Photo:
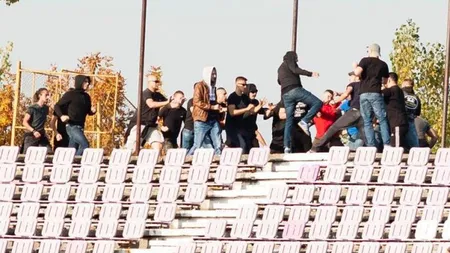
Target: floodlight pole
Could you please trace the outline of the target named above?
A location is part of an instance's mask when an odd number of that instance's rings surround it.
[[[138,89],[138,96],[136,116],[137,116],[136,123],[136,142],[135,151],[138,155],[140,151],[141,137],[141,110],[142,98],[143,84],[144,70],[145,48],[146,26],[147,0],[142,0],[141,26],[140,43],[140,53],[139,66]]]
[[[447,138],[446,134],[447,134],[446,130],[447,126],[448,110],[448,92],[449,86],[450,56],[450,0],[448,2],[448,8],[447,19],[448,17],[447,26],[447,31],[446,52],[445,70],[444,79],[444,84],[443,105],[443,116],[442,120],[441,141],[441,147],[445,147]]]
[[[294,0],[293,13],[293,20],[292,37],[292,51],[296,52],[297,38],[297,32],[298,14],[298,0]]]

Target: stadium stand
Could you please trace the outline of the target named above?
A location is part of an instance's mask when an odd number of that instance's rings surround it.
[[[185,149],[171,149],[162,160],[157,151],[144,149],[134,158],[129,150],[115,149],[109,157],[103,157],[103,149],[87,149],[80,160],[74,157],[75,151],[69,148],[58,148],[53,156],[47,156],[46,148],[30,147],[24,157],[18,157],[18,148],[2,146],[0,150],[0,252],[26,253],[31,252],[92,252],[101,253],[124,252],[135,252],[218,253],[245,253],[352,252],[369,253],[382,252],[391,253],[412,252],[417,253],[446,252],[450,245],[449,195],[450,175],[450,149],[439,149],[436,155],[430,155],[429,148],[413,148],[406,157],[401,148],[386,148],[380,157],[373,148],[360,148],[352,155],[346,147],[333,147],[329,153],[305,154],[291,154],[279,157],[270,156],[267,148],[253,148],[248,156],[243,156],[240,149],[225,149],[220,157],[213,157],[213,150],[197,149],[193,157],[186,157]]]

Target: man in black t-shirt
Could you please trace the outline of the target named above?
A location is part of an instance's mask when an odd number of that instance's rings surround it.
[[[141,109],[141,140],[139,140],[142,146],[146,143],[150,144],[152,148],[161,151],[164,138],[162,134],[157,127],[157,123],[158,113],[160,108],[167,105],[170,101],[163,95],[159,92],[161,84],[159,79],[153,75],[148,75],[148,88],[143,91]],[[130,122],[128,128],[131,129],[125,145],[127,149],[135,150],[136,140],[136,126],[137,116],[136,112]]]
[[[183,130],[182,131],[181,143],[182,148],[189,150],[192,148],[194,139],[194,122],[192,117],[193,103],[193,98],[192,98],[188,100],[186,108],[187,108],[186,113],[186,117]]]
[[[358,76],[356,76],[354,72],[349,72],[350,80],[350,84],[348,84],[345,92],[338,98],[332,101],[333,104],[339,103],[346,99],[350,97],[351,98],[350,103],[351,108],[335,121],[330,127],[319,141],[314,144],[311,150],[312,152],[316,152],[329,143],[332,139],[335,134],[342,130],[353,126],[357,126],[361,134],[363,129],[363,122],[361,117],[360,108],[360,92],[361,84]]]
[[[400,146],[405,147],[405,139],[408,129],[408,123],[404,95],[402,89],[397,85],[398,79],[398,74],[391,72],[385,89],[382,90],[384,96],[384,100],[386,104],[387,112],[387,117],[389,122],[391,135],[391,143],[396,146]],[[397,132],[396,131],[397,126],[399,129],[399,136],[396,136]],[[397,138],[399,139],[399,143],[395,143]]]
[[[265,110],[263,107],[265,106],[266,102],[264,99],[260,101],[256,98],[258,90],[255,84],[251,83],[247,85],[248,95],[250,99],[250,103],[254,105],[255,107],[253,111],[257,113],[251,113],[244,119],[244,123],[247,128],[250,138],[252,138],[252,147],[259,147],[259,143],[263,146],[267,146],[266,142],[261,134],[258,129],[257,122],[257,118],[258,114],[264,114]]]
[[[406,144],[408,149],[415,147],[419,147],[419,140],[415,125],[415,118],[421,114],[421,102],[419,98],[415,93],[413,87],[415,82],[411,79],[405,79],[402,84],[402,89],[404,93],[405,99],[406,110],[408,118],[408,132],[406,135]]]
[[[164,138],[164,146],[165,150],[173,148],[178,148],[177,140],[182,124],[185,120],[187,112],[182,106],[185,100],[184,92],[177,90],[172,97],[172,101],[167,105],[161,108],[158,115],[163,121],[163,125],[161,128]]]
[[[361,77],[360,100],[360,110],[363,120],[367,146],[374,147],[376,146],[374,129],[372,123],[372,115],[374,114],[379,121],[381,134],[384,145],[389,145],[390,141],[389,126],[386,117],[386,111],[385,106],[381,92],[381,86],[386,83],[389,73],[388,65],[383,61],[379,59],[380,55],[380,46],[377,44],[368,45],[368,57],[362,59],[359,64],[355,67],[354,72],[356,75]]]
[[[241,76],[236,78],[235,82],[236,88],[235,92],[231,93],[227,99],[228,105],[228,112],[226,117],[225,128],[227,136],[227,145],[230,147],[241,147],[244,154],[248,153],[252,145],[252,140],[253,135],[249,134],[247,127],[245,126],[245,122],[244,118],[248,117],[253,109],[254,111],[255,105],[250,103],[250,98],[245,93],[247,86],[247,79]]]

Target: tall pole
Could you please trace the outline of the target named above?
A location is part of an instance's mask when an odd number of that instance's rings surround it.
[[[446,141],[446,129],[447,125],[448,107],[448,92],[449,86],[450,56],[450,0],[448,2],[448,11],[447,16],[448,20],[447,27],[447,31],[446,52],[446,57],[445,70],[444,81],[443,114],[442,129],[441,134],[441,147],[445,147]]]
[[[136,144],[135,149],[137,155],[140,151],[141,123],[141,110],[142,98],[143,84],[144,68],[145,46],[146,24],[146,22],[147,0],[142,0],[142,4],[141,25],[140,48],[139,72],[138,87],[138,100],[137,105],[136,136]]]
[[[296,52],[297,38],[297,32],[298,14],[298,0],[294,0],[293,13],[293,18],[292,35],[292,51]]]

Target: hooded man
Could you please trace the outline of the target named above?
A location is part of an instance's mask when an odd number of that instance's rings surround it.
[[[307,113],[298,124],[303,131],[309,136],[310,134],[309,129],[311,121],[322,106],[322,101],[310,92],[303,88],[301,82],[300,75],[311,77],[319,77],[318,73],[300,69],[297,63],[298,59],[297,54],[292,51],[287,52],[283,58],[283,62],[278,69],[278,82],[281,87],[281,94],[286,111],[286,121],[284,131],[284,149],[285,153],[291,153],[292,148],[291,145],[291,133],[294,120],[294,113],[297,102],[302,102],[310,108]]]
[[[82,75],[77,75],[75,78],[75,85],[73,90],[70,90],[64,94],[62,98],[55,104],[54,109],[55,113],[61,120],[63,122],[67,123],[66,126],[67,133],[69,137],[69,147],[77,148],[76,155],[81,156],[84,150],[89,147],[89,143],[84,133],[84,127],[87,114],[88,115],[94,115],[96,112],[96,108],[92,106],[90,95],[86,92],[91,84],[91,80],[90,77]]]
[[[217,73],[215,67],[205,67],[203,70],[203,80],[195,84],[193,98],[193,108],[192,115],[194,122],[194,143],[188,154],[193,155],[195,150],[201,147],[206,135],[209,134],[216,155],[220,155],[221,151],[221,144],[220,131],[221,133],[219,122],[221,106],[216,101],[216,87]]]

